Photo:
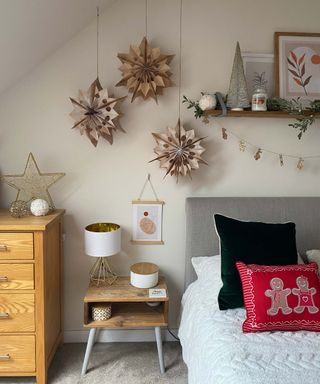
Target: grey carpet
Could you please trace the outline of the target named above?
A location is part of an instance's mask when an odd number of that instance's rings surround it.
[[[49,370],[49,377],[48,384],[156,384],[187,384],[187,369],[181,357],[181,348],[178,342],[168,342],[163,344],[166,369],[165,375],[160,375],[159,368],[158,357],[155,343],[99,343],[95,345],[91,355],[87,374],[81,378],[80,373],[85,350],[85,344],[65,344],[57,353]],[[0,378],[0,384],[28,384],[35,383],[35,378],[13,378]]]

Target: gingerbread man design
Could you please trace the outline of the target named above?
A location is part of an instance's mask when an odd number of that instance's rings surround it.
[[[316,306],[315,306],[313,297],[316,293],[316,288],[313,287],[309,289],[309,284],[308,279],[304,276],[300,276],[296,278],[296,283],[298,287],[299,288],[293,288],[292,291],[293,294],[298,296],[298,305],[294,308],[294,312],[299,314],[301,313],[307,308],[310,314],[314,314],[320,311],[319,310]]]
[[[276,277],[271,279],[270,283],[271,289],[266,290],[265,293],[266,296],[271,298],[272,304],[271,302],[271,307],[267,311],[267,315],[277,315],[279,310],[283,312],[281,313],[286,315],[292,313],[292,309],[288,306],[287,297],[291,294],[291,289],[289,288],[284,289],[284,284],[282,279]]]

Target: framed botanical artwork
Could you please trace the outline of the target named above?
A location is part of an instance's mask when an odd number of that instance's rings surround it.
[[[247,88],[249,96],[251,99],[258,77],[263,78],[267,92],[268,98],[274,97],[274,54],[255,53],[243,52],[242,55],[247,85]]]
[[[275,32],[274,41],[275,39],[275,89],[277,95],[285,99],[290,99],[300,97],[301,99],[312,100],[320,98],[320,33],[303,33]]]
[[[163,206],[164,202],[157,200],[151,201],[137,200],[133,200],[132,203],[133,210],[132,212],[133,216],[132,235],[132,243],[137,244],[164,244],[162,237],[162,216]]]

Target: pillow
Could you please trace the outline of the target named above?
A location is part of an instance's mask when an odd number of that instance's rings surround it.
[[[306,251],[307,258],[308,262],[316,262],[318,266],[319,271],[320,269],[320,250],[314,249],[315,250],[310,250]]]
[[[209,303],[211,309],[218,309],[218,294],[222,286],[221,275],[221,258],[219,254],[215,256],[193,257],[191,260],[198,277],[197,282],[196,280],[197,287],[194,287],[196,292],[197,292],[196,296],[200,293],[203,297],[205,291],[205,296],[210,298]]]
[[[237,262],[236,264],[239,271],[243,287],[244,299],[247,315],[242,327],[244,332],[271,331],[296,331],[301,330],[316,331],[320,332],[320,282],[317,274],[318,268],[316,263],[301,265],[273,266],[247,265],[241,262]]]
[[[206,256],[192,257],[191,259],[192,265],[197,275],[198,279],[209,278],[219,278],[220,280],[221,270],[221,257],[220,255],[216,255],[214,256]]]
[[[297,253],[295,237],[295,223],[275,224],[270,224],[258,222],[245,222],[226,217],[219,214],[214,214],[216,231],[220,239],[221,267],[221,275],[223,286],[219,293],[218,300],[220,309],[225,309],[241,307],[244,305],[240,278],[236,266],[236,261],[242,261],[248,264],[273,265],[285,265],[297,263]]]

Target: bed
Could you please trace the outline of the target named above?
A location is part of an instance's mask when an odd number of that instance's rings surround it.
[[[186,203],[186,250],[185,291],[182,301],[182,313],[179,334],[183,350],[183,358],[188,367],[188,384],[304,384],[320,384],[320,333],[302,331],[296,332],[277,332],[243,333],[241,327],[245,317],[245,310],[241,308],[222,311],[218,310],[217,293],[222,283],[215,272],[221,267],[219,257],[207,257],[219,254],[219,241],[214,229],[212,213],[218,213],[244,220],[271,222],[281,222],[292,221],[296,223],[298,251],[303,255],[307,249],[320,249],[320,197],[293,197],[291,198],[187,198]],[[198,279],[191,262],[191,258],[202,267],[201,273]]]

